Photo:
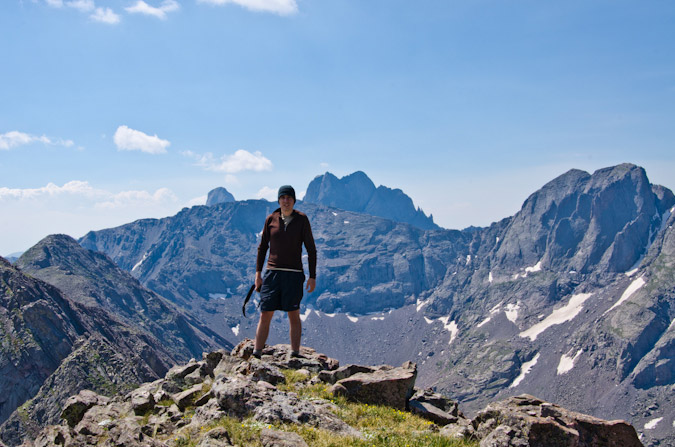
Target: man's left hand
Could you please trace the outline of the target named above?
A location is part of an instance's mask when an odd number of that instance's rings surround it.
[[[316,284],[316,279],[314,278],[310,278],[307,280],[306,289],[309,292],[307,293],[311,293],[315,290]]]

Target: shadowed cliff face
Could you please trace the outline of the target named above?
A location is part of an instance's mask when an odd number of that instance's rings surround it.
[[[340,180],[326,173],[308,189],[308,197],[322,205],[298,202],[298,208],[310,216],[319,254],[317,291],[303,300],[304,339],[308,344],[348,362],[399,363],[413,357],[420,364],[420,381],[456,396],[470,413],[490,399],[525,391],[606,418],[625,418],[643,425],[654,419],[675,417],[668,387],[673,385],[671,364],[675,274],[671,238],[675,197],[668,189],[650,184],[643,168],[625,164],[588,173],[572,169],[530,196],[518,213],[488,227],[462,230],[426,230],[391,220],[337,208],[346,205],[334,200],[352,195],[352,203],[367,204],[374,192],[365,175],[356,174]],[[118,228],[89,233],[80,242],[84,247],[103,252],[153,290],[186,307],[194,309],[205,323],[231,341],[255,334],[255,321],[240,317],[241,296],[252,281],[256,246],[263,219],[276,205],[261,201],[245,201],[188,209],[167,219],[138,221]],[[284,318],[274,321],[270,342],[286,341],[288,328]],[[668,436],[658,428],[644,430],[646,438]],[[592,391],[583,385],[594,383]]]
[[[4,421],[21,404],[36,393],[44,381],[70,352],[77,338],[83,331],[83,327],[70,303],[56,288],[24,275],[4,259],[0,257],[0,391],[0,422]]]

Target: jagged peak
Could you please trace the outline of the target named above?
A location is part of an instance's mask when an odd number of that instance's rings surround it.
[[[412,199],[399,188],[392,188],[382,185],[376,187],[370,178],[362,171],[356,171],[352,174],[339,178],[329,172],[314,178],[308,186],[304,201],[372,215],[410,224],[423,229],[438,229],[431,216],[427,216],[419,207],[415,207]]]

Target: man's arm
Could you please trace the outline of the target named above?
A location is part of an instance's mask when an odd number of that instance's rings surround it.
[[[261,239],[258,248],[256,262],[256,271],[255,278],[254,282],[256,291],[260,291],[260,288],[262,284],[262,279],[261,274],[268,249],[269,245],[269,238],[268,219],[266,219],[261,235]]]
[[[304,227],[303,242],[308,255],[309,278],[307,282],[306,289],[309,293],[313,292],[316,286],[317,252],[309,220],[307,217],[306,224]]]

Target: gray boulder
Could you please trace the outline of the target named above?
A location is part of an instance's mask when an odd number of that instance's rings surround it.
[[[473,419],[472,423],[481,442],[480,447],[503,447],[512,446],[535,447],[553,447],[557,446],[574,447],[643,447],[634,428],[624,421],[607,421],[571,411],[528,395],[521,395],[498,402],[491,403]]]
[[[340,380],[330,388],[331,394],[344,396],[351,400],[369,404],[384,405],[403,410],[407,409],[407,403],[412,394],[417,373],[417,368],[414,363],[407,362],[397,368],[386,367],[370,373],[357,373],[347,378]]]
[[[233,445],[228,433],[224,428],[220,427],[208,431],[200,443],[198,447],[225,447]]]
[[[78,394],[67,399],[63,410],[60,416],[67,422],[69,426],[73,427],[81,421],[85,413],[91,408],[97,405],[101,405],[106,403],[110,400],[107,397],[101,396],[94,392],[89,390],[81,390]]]
[[[458,424],[461,418],[468,422],[459,410],[457,402],[429,389],[425,390],[417,390],[408,403],[409,409],[413,414],[417,414],[439,425],[444,426],[450,424]]]
[[[261,433],[261,442],[264,447],[308,447],[307,443],[296,433],[273,430],[264,428]]]

